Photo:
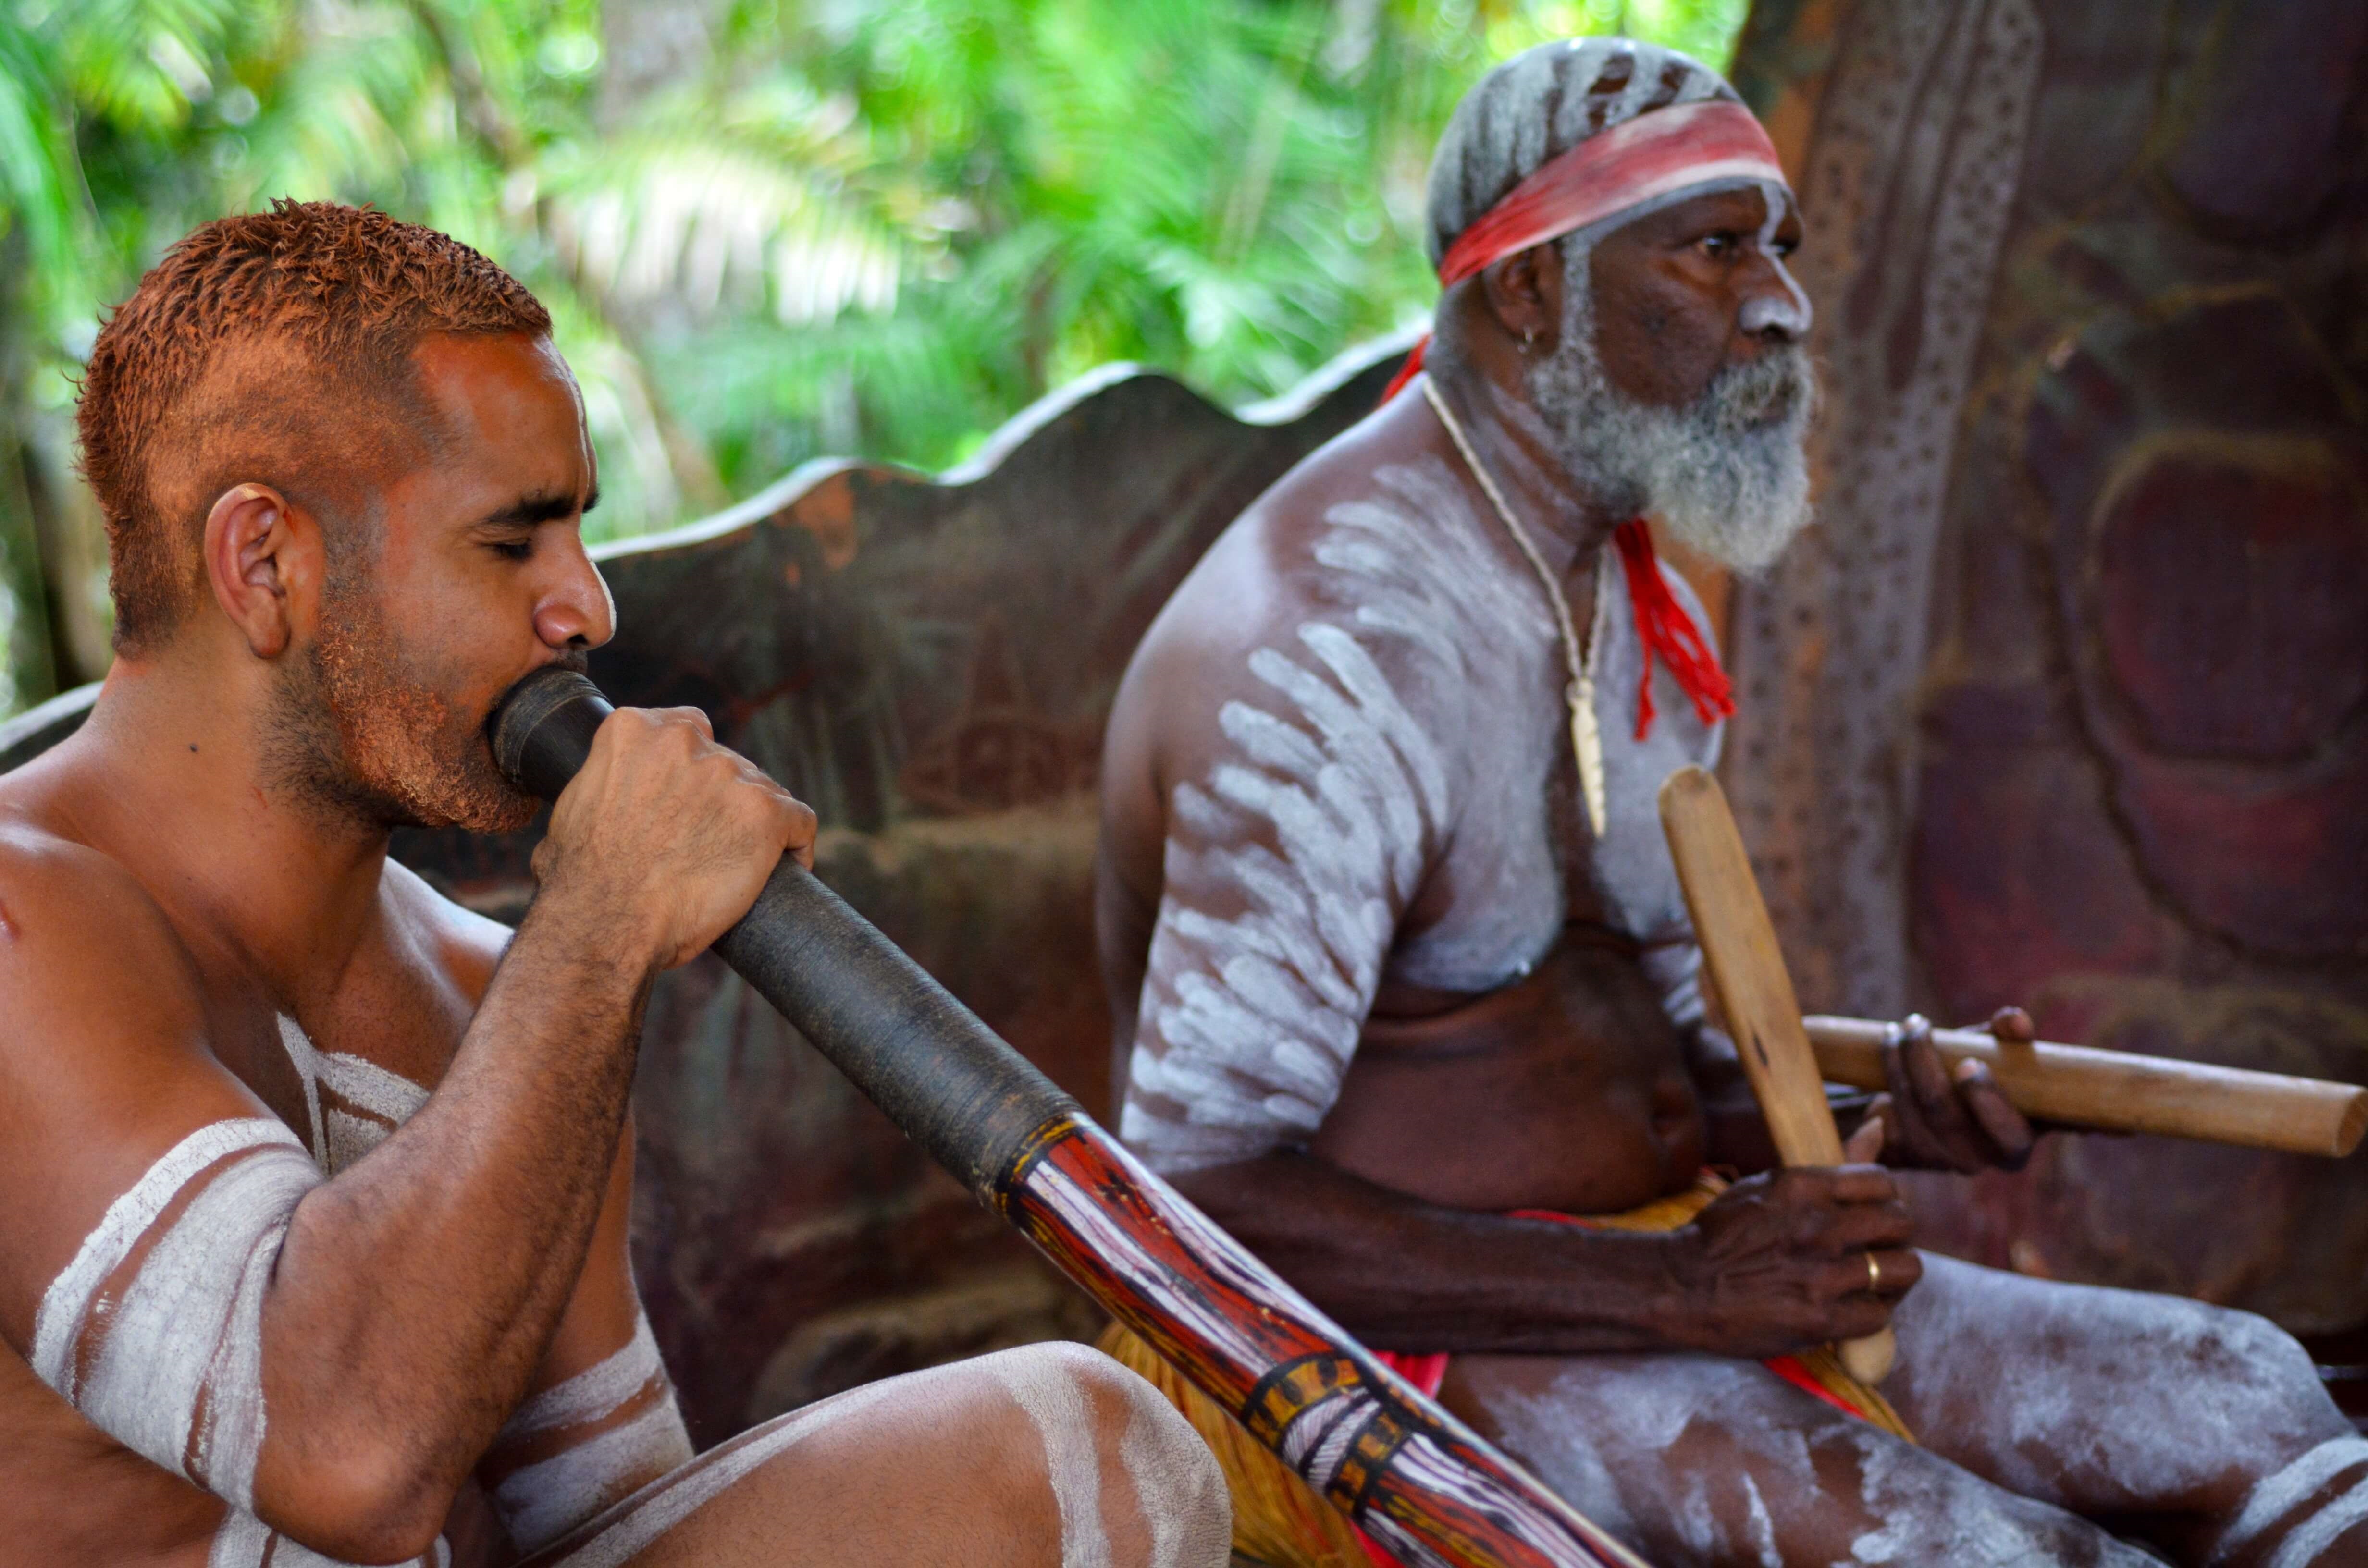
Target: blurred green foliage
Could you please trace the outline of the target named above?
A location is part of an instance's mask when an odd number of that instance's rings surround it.
[[[723,504],[825,451],[946,466],[1034,397],[1101,361],[1133,358],[1171,369],[1222,402],[1276,392],[1348,345],[1425,312],[1435,291],[1420,249],[1422,184],[1432,142],[1460,95],[1492,63],[1546,38],[1622,30],[1725,61],[1745,0],[0,0],[0,571],[20,607],[8,639],[20,703],[103,661],[104,597],[66,460],[73,381],[103,310],[189,227],[283,196],[365,201],[450,232],[495,256],[545,299],[585,390],[604,475],[599,532],[641,532]]]

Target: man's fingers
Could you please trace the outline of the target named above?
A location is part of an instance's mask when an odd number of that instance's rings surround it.
[[[1997,1009],[1987,1026],[1994,1038],[2002,1043],[2030,1044],[2035,1040],[2035,1029],[2032,1019],[2024,1009],[2015,1006],[2007,1006]]]
[[[1878,1204],[1897,1200],[1899,1191],[1891,1173],[1880,1166],[1860,1164],[1833,1167],[1790,1167],[1773,1174],[1771,1195],[1782,1202],[1809,1206],[1824,1204]]]
[[[1844,1144],[1844,1160],[1850,1165],[1872,1165],[1878,1160],[1884,1143],[1885,1125],[1883,1113],[1890,1103],[1888,1096],[1877,1096],[1861,1123]]]
[[[1892,1316],[1890,1299],[1861,1293],[1840,1297],[1832,1303],[1828,1320],[1831,1324],[1830,1337],[1836,1341],[1850,1341],[1874,1335],[1889,1325]]]
[[[712,722],[703,710],[695,707],[684,706],[652,710],[660,717],[670,722],[687,724],[699,732],[702,738],[713,741]]]
[[[1907,1248],[1913,1241],[1913,1219],[1904,1203],[1854,1206],[1836,1211],[1820,1239],[1826,1251],[1848,1258],[1861,1257],[1868,1252]]]
[[[1961,1063],[1956,1074],[1960,1101],[1995,1150],[1995,1162],[2008,1170],[2018,1170],[2026,1163],[2035,1142],[2035,1134],[2027,1119],[2014,1107],[1985,1064],[1970,1059]]]
[[[1947,1068],[1932,1040],[1930,1024],[1920,1016],[1910,1015],[1897,1052],[1919,1108],[1931,1116],[1945,1115],[1944,1108],[1953,1100]]]

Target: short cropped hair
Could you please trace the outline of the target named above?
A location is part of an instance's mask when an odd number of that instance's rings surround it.
[[[378,439],[432,438],[410,357],[423,337],[437,334],[548,335],[551,317],[529,290],[483,255],[440,233],[363,207],[277,200],[270,210],[208,222],[176,244],[99,331],[83,381],[77,409],[83,471],[102,509],[108,539],[118,652],[138,653],[161,643],[205,589],[201,549],[205,516],[217,491],[177,504],[160,494],[160,468],[168,459],[202,485],[252,480],[333,494],[372,447],[357,427],[363,418],[379,421]],[[271,376],[251,396],[206,383],[234,347],[279,348],[292,374]]]

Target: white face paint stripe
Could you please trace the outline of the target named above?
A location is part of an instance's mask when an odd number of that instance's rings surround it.
[[[1814,323],[1814,306],[1800,284],[1774,250],[1777,233],[1792,208],[1793,197],[1787,187],[1771,180],[1759,182],[1765,203],[1765,219],[1756,238],[1759,251],[1769,258],[1789,292],[1793,309],[1788,319],[1756,322],[1746,318],[1741,324],[1746,331],[1756,331],[1767,324],[1782,324],[1798,339],[1805,339]]]
[[[532,1552],[567,1534],[641,1486],[688,1463],[694,1456],[676,1402],[668,1397],[625,1425],[504,1477],[495,1488],[494,1501],[513,1540],[522,1551]]]
[[[242,1506],[250,1502],[254,1464],[266,1420],[259,1373],[260,1299],[290,1217],[303,1196],[324,1180],[316,1165],[290,1141],[256,1149],[218,1168],[165,1230],[132,1276],[99,1339],[95,1360],[73,1401],[91,1421],[138,1453]],[[204,1396],[208,1427],[197,1448],[224,1468],[213,1475],[186,1468],[200,1395]],[[254,1345],[237,1342],[241,1332],[256,1335]]]
[[[277,1119],[256,1119],[217,1122],[195,1131],[156,1161],[133,1187],[115,1199],[73,1259],[47,1289],[37,1314],[31,1364],[37,1375],[70,1400],[74,1399],[73,1353],[91,1298],[176,1194],[190,1180],[216,1162],[244,1151],[273,1144],[302,1148],[296,1137]]]
[[[639,1394],[654,1380],[664,1381],[665,1368],[645,1314],[637,1311],[634,1335],[627,1345],[596,1365],[527,1399],[513,1414],[502,1431],[506,1438],[594,1421],[609,1415]]]
[[[1111,1568],[1110,1548],[1100,1509],[1100,1457],[1086,1397],[1073,1372],[1053,1358],[991,1358],[979,1364],[995,1376],[1036,1429],[1042,1447],[1050,1483],[1060,1514],[1062,1533],[1062,1568]]]
[[[2210,1560],[2215,1567],[2250,1550],[2257,1540],[2299,1506],[2352,1467],[2368,1463],[2368,1438],[2348,1436],[2329,1439],[2308,1450],[2255,1484],[2237,1519],[2231,1524]]]

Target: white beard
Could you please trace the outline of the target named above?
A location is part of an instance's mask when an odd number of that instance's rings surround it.
[[[1559,350],[1527,372],[1531,398],[1569,473],[1616,510],[1657,517],[1675,539],[1738,573],[1752,576],[1768,569],[1811,518],[1804,439],[1818,397],[1814,369],[1805,349],[1797,343],[1761,351],[1752,361],[1726,366],[1691,407],[1668,409],[1635,402],[1609,384],[1596,347],[1588,251],[1574,244],[1565,261],[1565,312]]]

